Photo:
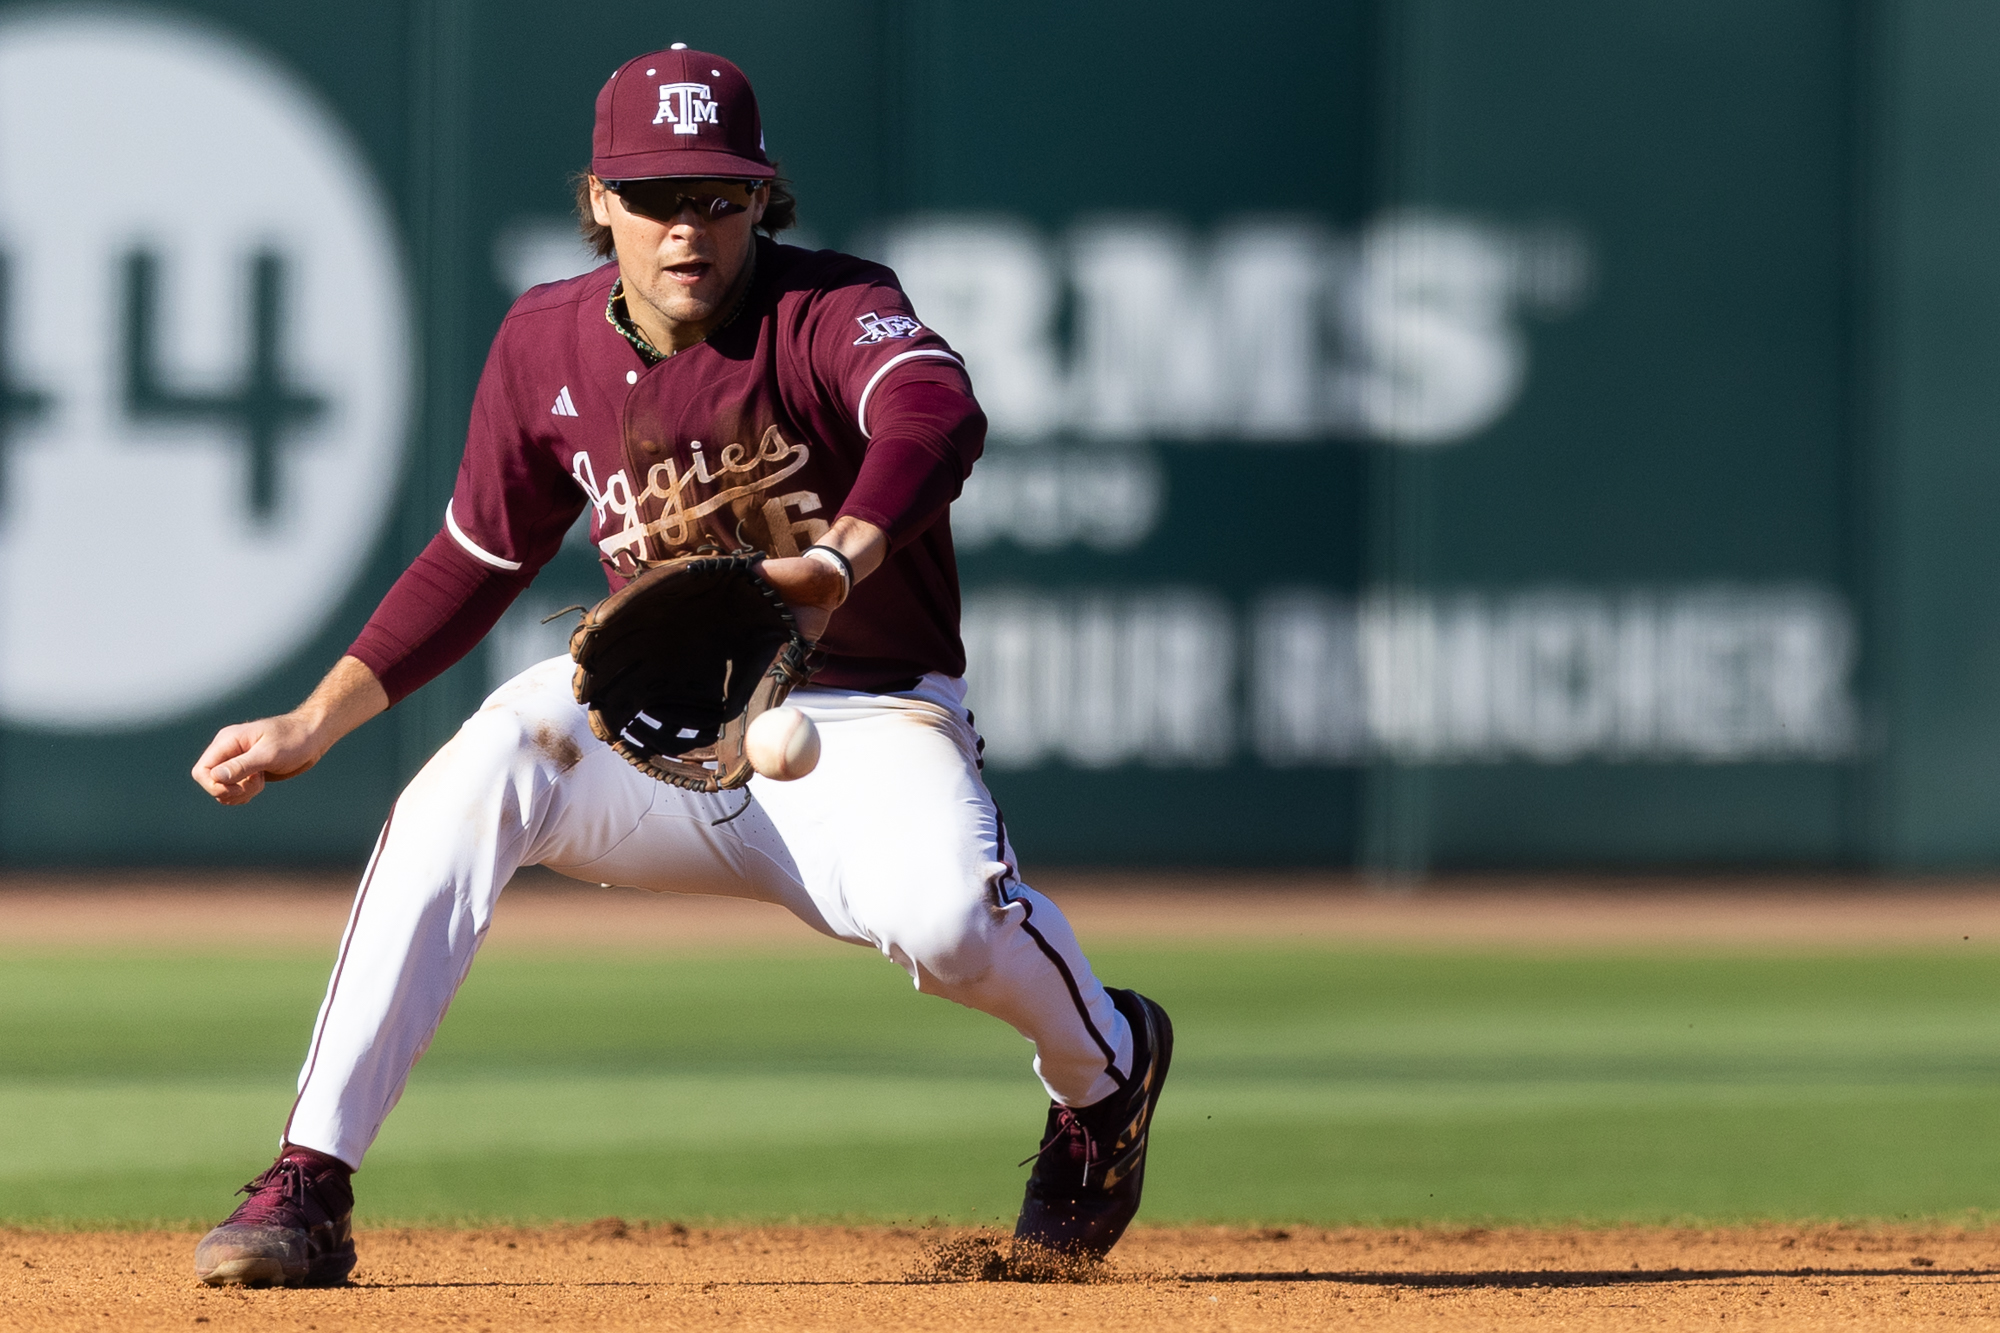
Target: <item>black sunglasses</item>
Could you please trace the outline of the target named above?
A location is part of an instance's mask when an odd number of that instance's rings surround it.
[[[683,183],[672,179],[605,180],[601,182],[606,189],[618,195],[628,211],[659,222],[672,223],[690,206],[704,221],[715,221],[747,211],[756,191],[766,183],[759,181],[733,182],[703,182],[711,185],[728,184],[743,191],[746,197],[739,199],[707,191],[685,189]]]

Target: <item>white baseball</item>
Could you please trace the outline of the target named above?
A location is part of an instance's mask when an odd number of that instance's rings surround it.
[[[812,772],[820,758],[821,744],[817,728],[810,718],[796,708],[786,706],[768,710],[752,721],[745,735],[745,752],[753,768],[760,776],[779,781],[797,780]]]

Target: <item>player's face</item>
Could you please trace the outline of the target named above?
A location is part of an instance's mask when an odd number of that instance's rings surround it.
[[[630,309],[635,297],[676,335],[675,342],[705,334],[712,323],[726,314],[749,262],[755,225],[763,214],[768,191],[728,180],[678,180],[634,182],[621,194],[593,181],[592,200],[595,217],[612,231]],[[643,326],[651,322],[636,308],[632,314]]]

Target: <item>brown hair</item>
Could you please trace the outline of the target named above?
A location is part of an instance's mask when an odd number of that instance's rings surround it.
[[[588,170],[577,173],[573,178],[579,227],[585,244],[601,259],[610,259],[615,249],[611,228],[596,221],[592,211],[590,186],[593,176]],[[767,182],[767,204],[756,228],[772,236],[797,224],[797,200],[789,189],[789,183],[781,174]]]

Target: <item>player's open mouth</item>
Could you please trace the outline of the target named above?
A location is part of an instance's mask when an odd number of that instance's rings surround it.
[[[713,267],[712,263],[705,261],[690,261],[682,263],[664,266],[663,272],[671,279],[682,284],[692,286],[706,277]]]

